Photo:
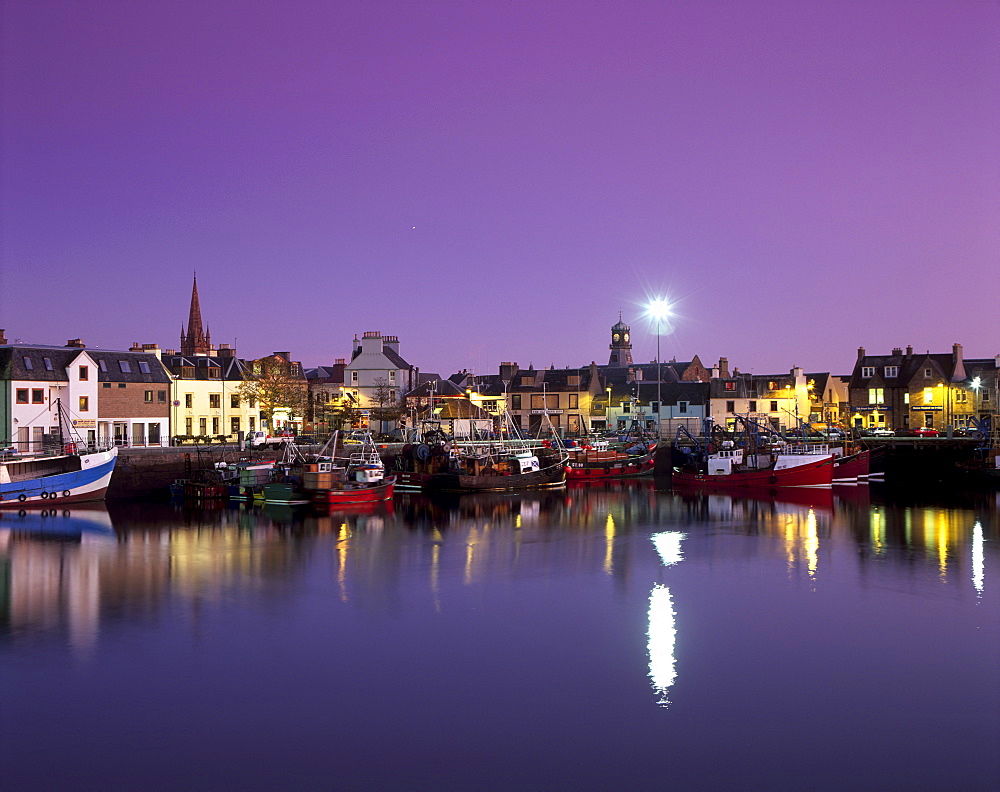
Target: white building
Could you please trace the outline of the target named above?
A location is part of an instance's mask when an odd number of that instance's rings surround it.
[[[360,340],[355,335],[351,360],[344,368],[344,390],[364,413],[380,406],[398,406],[402,399],[402,394],[412,390],[416,383],[416,369],[405,361],[399,354],[399,341],[397,336],[384,336],[379,332],[365,332]],[[391,396],[391,403],[385,398]]]

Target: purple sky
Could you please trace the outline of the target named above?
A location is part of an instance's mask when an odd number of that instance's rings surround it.
[[[609,328],[620,312],[633,329],[635,359],[653,360],[657,338],[642,315],[645,299],[661,294],[675,303],[676,315],[660,339],[663,358],[718,360],[761,373],[791,368],[848,372],[860,344],[878,353],[899,345],[944,352],[960,341],[968,357],[1000,354],[997,306],[1000,302],[1000,4],[996,0],[588,2],[495,2],[173,0],[169,2],[5,0],[2,8],[0,322],[9,339],[58,344],[78,335],[88,344],[121,349],[136,341],[176,347],[194,270],[214,343],[235,342],[242,357],[287,350],[309,367],[349,356],[352,336],[372,329],[400,336],[402,356],[425,371],[493,373],[501,361],[565,366],[608,361]]]

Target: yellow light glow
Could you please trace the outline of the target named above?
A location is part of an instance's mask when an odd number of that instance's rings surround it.
[[[615,525],[613,516],[609,513],[606,520],[605,532],[606,550],[605,558],[603,568],[607,574],[611,574],[613,567],[613,554],[615,531]]]
[[[933,403],[933,388],[924,388],[923,393],[923,400],[925,405]]]

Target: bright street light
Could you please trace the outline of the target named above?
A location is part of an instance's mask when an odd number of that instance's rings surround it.
[[[657,399],[656,422],[656,436],[659,441],[661,437],[661,413],[662,409],[661,388],[660,328],[662,321],[670,314],[670,304],[665,300],[658,298],[651,301],[647,307],[647,315],[654,319],[656,323],[657,352],[656,356],[657,368]]]

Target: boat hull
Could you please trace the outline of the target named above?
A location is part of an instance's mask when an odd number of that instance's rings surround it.
[[[312,496],[315,503],[333,506],[375,503],[382,501],[389,500],[393,497],[396,481],[394,477],[389,477],[374,485],[348,484],[342,489],[327,489],[314,491]]]
[[[767,468],[758,470],[743,470],[721,475],[711,475],[681,470],[673,472],[672,481],[674,486],[722,490],[743,490],[754,489],[759,490],[789,487],[831,487],[833,480],[834,461],[832,457],[825,457],[818,460],[782,469]]]
[[[652,475],[654,468],[654,455],[650,453],[634,457],[608,460],[584,458],[578,461],[572,459],[566,469],[567,479],[571,481],[610,478],[619,478]]]
[[[527,473],[504,475],[470,475],[447,473],[419,473],[404,471],[396,472],[399,489],[430,491],[463,492],[507,492],[565,486],[567,480],[565,467],[560,465]]]
[[[59,508],[62,504],[104,500],[117,459],[118,449],[115,447],[107,451],[32,460],[19,460],[2,464],[5,474],[0,482],[0,508]],[[42,475],[32,478],[21,478],[17,469],[30,470],[29,465],[37,466]]]
[[[833,485],[852,485],[860,483],[866,483],[869,477],[871,452],[866,450],[849,456],[836,459],[833,474]]]

